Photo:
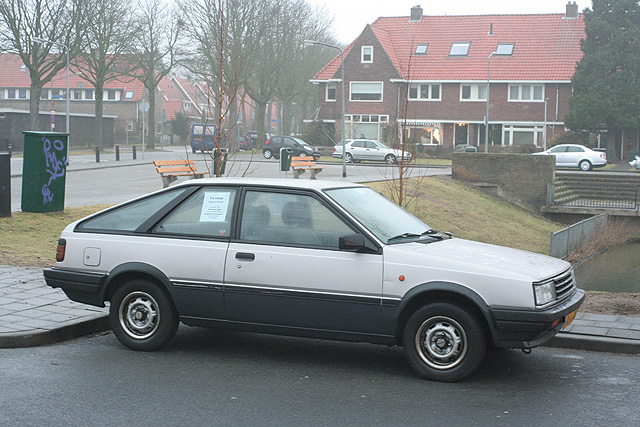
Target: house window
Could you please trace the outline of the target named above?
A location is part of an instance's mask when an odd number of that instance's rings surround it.
[[[73,99],[78,100],[82,100],[83,98],[82,93],[83,95],[83,91],[81,90],[73,90]]]
[[[21,99],[26,99],[27,97],[27,90],[25,89],[19,89],[18,92],[18,98]]]
[[[337,97],[337,87],[336,83],[327,83],[326,86],[326,101],[330,102],[335,101],[336,101]]]
[[[523,84],[521,85],[509,85],[509,101],[541,102],[543,102],[544,96],[544,85]]]
[[[64,91],[61,89],[53,89],[51,98],[54,99],[64,99]]]
[[[440,84],[410,84],[409,89],[409,100],[425,100],[440,101]]]
[[[86,100],[93,100],[94,98],[94,90],[86,89],[85,92],[84,96]]]
[[[107,95],[106,99],[111,100],[116,100],[116,91],[114,90],[107,90]]]
[[[514,45],[513,43],[499,43],[497,48],[495,52],[496,52],[496,55],[506,55],[504,56],[512,55],[513,51]]]
[[[472,42],[456,42],[452,43],[450,51],[449,56],[467,56],[469,52],[470,44]]]
[[[486,85],[470,84],[463,84],[459,86],[461,87],[460,100],[463,101],[486,101]]]
[[[373,46],[362,46],[361,49],[361,63],[372,63],[373,61]]]
[[[383,100],[383,82],[350,82],[350,101],[360,101],[379,102]]]
[[[15,99],[16,97],[16,93],[15,89],[7,89],[7,99]]]
[[[49,90],[47,89],[42,89],[40,99],[44,100],[49,99]]]
[[[417,55],[426,55],[427,51],[428,44],[418,44],[416,48],[415,53]]]
[[[134,91],[126,91],[125,93],[125,97],[123,98],[128,99],[133,99]]]
[[[191,103],[187,102],[184,102],[183,105],[184,110],[186,111],[190,111],[192,110]]]
[[[539,147],[543,142],[543,126],[528,127],[526,126],[503,126],[503,145],[526,145],[533,144]]]

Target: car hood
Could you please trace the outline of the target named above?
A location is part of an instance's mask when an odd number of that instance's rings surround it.
[[[408,263],[420,263],[426,267],[437,265],[452,270],[469,272],[497,277],[509,277],[529,281],[535,281],[542,280],[560,273],[571,267],[568,262],[548,256],[516,249],[473,241],[453,238],[429,243],[413,242],[409,243],[392,245],[388,247],[399,262]],[[403,257],[405,261],[400,261]]]

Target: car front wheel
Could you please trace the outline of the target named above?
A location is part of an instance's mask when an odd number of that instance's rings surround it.
[[[350,153],[348,151],[345,155],[345,161],[349,163],[353,163],[354,162],[353,157],[354,156]]]
[[[579,164],[579,166],[580,170],[584,171],[588,171],[592,169],[592,164],[587,160],[582,160]]]
[[[132,280],[124,284],[117,289],[112,298],[109,313],[109,320],[115,335],[122,344],[134,350],[147,351],[154,350],[168,343],[175,335],[179,322],[176,310],[168,294],[158,286],[146,280]]]
[[[388,154],[385,158],[385,162],[388,164],[395,164],[396,162],[396,158],[394,155],[390,154]]]
[[[271,150],[269,149],[265,149],[263,152],[263,157],[266,159],[271,159],[273,156],[273,154]]]
[[[466,310],[455,304],[441,302],[426,305],[417,310],[408,320],[404,330],[403,339],[404,352],[409,363],[418,373],[427,379],[436,381],[451,382],[457,381],[466,377],[476,370],[483,359],[486,351],[486,340],[484,332],[477,319]]]

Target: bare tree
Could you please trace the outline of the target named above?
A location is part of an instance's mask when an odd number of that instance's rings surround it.
[[[39,112],[41,92],[44,85],[53,79],[55,75],[67,66],[67,55],[74,59],[81,47],[81,42],[86,33],[86,24],[91,18],[91,11],[86,0],[0,0],[0,26],[4,27],[0,30],[0,50],[13,52],[19,55],[30,75],[30,105],[29,128],[35,130],[39,129]],[[48,42],[37,42],[33,39],[42,39]]]
[[[130,74],[134,64],[132,60],[134,41],[139,29],[136,25],[136,21],[129,8],[129,3],[124,0],[89,0],[95,15],[87,27],[87,36],[84,41],[82,51],[74,60],[74,64],[84,78],[95,87],[95,115],[96,123],[95,146],[103,146],[103,109],[104,85],[108,80]]]
[[[141,0],[139,6],[139,22],[140,30],[138,34],[138,61],[136,69],[132,72],[132,76],[140,78],[148,92],[150,108],[149,107],[148,148],[155,148],[156,120],[156,93],[159,82],[168,75],[176,64],[179,52],[176,51],[180,31],[183,26],[183,21],[178,16],[178,10],[174,7],[170,8],[163,0]]]

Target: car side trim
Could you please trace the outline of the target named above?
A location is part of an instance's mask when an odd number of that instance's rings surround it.
[[[349,294],[326,292],[293,290],[274,287],[260,287],[244,284],[225,284],[224,289],[225,293],[251,294],[254,295],[275,295],[283,297],[311,299],[320,300],[366,304],[379,305],[383,304],[381,296],[369,296],[353,294]]]

